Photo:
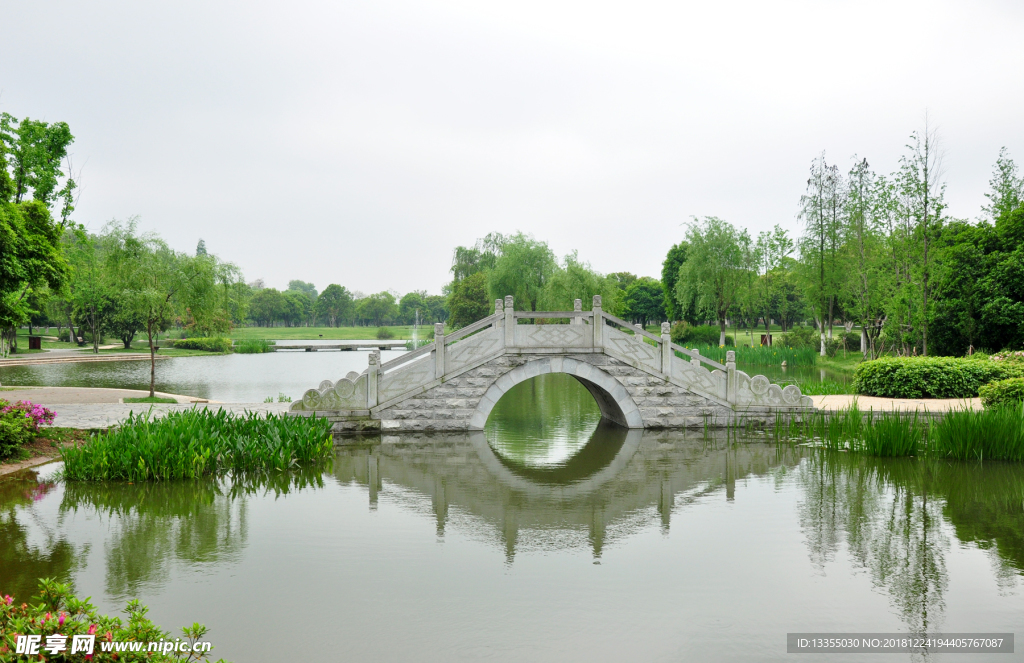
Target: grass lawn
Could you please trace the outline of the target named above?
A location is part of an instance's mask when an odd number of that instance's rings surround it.
[[[157,352],[157,356],[176,357],[205,356],[221,355],[230,353],[210,352],[199,350],[171,348],[161,346]],[[133,343],[133,347],[129,350],[122,347],[106,350],[100,350],[99,355],[126,354],[140,354],[149,355],[149,349],[147,344],[143,344]]]
[[[152,397],[123,398],[124,403],[175,403],[179,402],[175,398],[157,397]]]

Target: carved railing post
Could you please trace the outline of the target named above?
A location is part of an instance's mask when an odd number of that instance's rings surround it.
[[[440,379],[445,374],[445,336],[443,331],[444,327],[443,323],[435,323],[434,328],[435,350],[435,379]]]
[[[699,358],[700,354],[699,349],[692,349],[693,354],[690,361],[691,365],[695,367],[700,367],[701,363]]]
[[[667,376],[671,376],[671,365],[673,354],[671,347],[670,324],[666,322],[661,323],[661,340],[662,360],[661,364],[662,372]]]
[[[506,347],[511,347],[515,346],[515,330],[514,305],[513,296],[509,295],[504,298],[504,327],[505,343]]]
[[[726,398],[729,403],[736,403],[737,382],[736,377],[736,362],[735,351],[727,351],[726,356],[727,390]]]
[[[367,372],[367,408],[374,408],[378,403],[378,384],[380,372],[380,354],[378,350],[374,350],[369,355],[368,360],[369,364]]]
[[[582,299],[574,299],[574,312],[582,312]],[[577,325],[583,324],[583,320],[582,317],[575,317],[570,319],[570,324]]]
[[[594,348],[603,348],[603,332],[604,322],[602,316],[602,297],[594,294],[592,307],[593,319],[593,325],[594,339],[593,337]]]

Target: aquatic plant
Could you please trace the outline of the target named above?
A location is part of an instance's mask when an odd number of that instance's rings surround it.
[[[70,481],[115,480],[137,481],[197,478],[229,472],[283,470],[326,458],[332,450],[331,424],[326,418],[279,415],[261,415],[251,412],[241,416],[218,410],[196,408],[169,413],[156,419],[148,413],[139,416],[131,415],[120,427],[93,436],[81,446],[64,448],[61,453],[64,461],[63,479]]]
[[[239,341],[233,346],[234,352],[239,353],[246,354],[265,353],[274,351],[270,348],[275,345],[275,341],[257,338],[258,339],[247,339]]]
[[[717,345],[695,344],[682,344],[685,348],[698,350],[702,356],[724,363],[726,358],[726,352],[733,349],[736,353],[736,359],[738,366],[742,369],[743,365],[754,366],[780,366],[784,360],[788,366],[814,366],[817,354],[812,348],[792,348],[781,345],[765,346],[756,346],[722,347]]]
[[[1006,460],[1019,461],[1024,460],[1024,405],[1018,406],[1004,406],[977,411],[963,410],[949,412],[933,426],[930,453],[935,456],[963,460]]]
[[[194,338],[178,339],[173,342],[173,347],[177,349],[185,349],[198,350],[212,352],[230,352],[232,348],[230,339],[225,338],[213,337],[209,338],[205,337],[196,337]]]
[[[795,382],[800,387],[802,395],[833,395],[854,394],[852,382],[841,382],[834,380],[808,380]]]

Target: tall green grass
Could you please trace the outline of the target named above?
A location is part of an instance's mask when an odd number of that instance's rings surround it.
[[[732,350],[736,351],[736,360],[739,365],[774,366],[779,366],[783,361],[787,361],[787,366],[811,366],[815,365],[817,354],[813,348],[790,348],[779,345],[773,346],[760,346],[721,347],[717,345],[695,344],[686,344],[687,349],[699,350],[701,355],[722,363],[726,361],[726,352]]]
[[[965,460],[1004,460],[1019,461],[1024,460],[1024,407],[1005,406],[979,411],[962,410],[948,413],[933,427],[930,452],[934,456]]]
[[[199,408],[168,413],[160,418],[132,415],[119,427],[92,437],[81,446],[64,448],[61,453],[64,463],[63,478],[69,481],[123,480],[136,482],[154,480],[193,479],[230,472],[284,470],[326,458],[332,451],[331,423],[325,418],[248,414],[241,416]]]
[[[852,407],[829,414],[818,413],[805,417],[802,421],[776,422],[775,438],[793,443],[803,441],[821,449],[885,457],[915,456],[962,460],[999,460],[1024,461],[1024,407],[1004,407],[979,411],[953,410],[936,419],[914,412],[861,412],[854,403]]]
[[[237,342],[233,348],[234,352],[239,353],[247,354],[272,352],[271,347],[275,345],[275,341],[264,339],[257,338],[253,339],[245,339]]]

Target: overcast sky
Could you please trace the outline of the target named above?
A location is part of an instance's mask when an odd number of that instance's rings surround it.
[[[436,294],[448,279],[452,249],[489,233],[522,230],[548,242],[559,257],[574,249],[598,271],[658,276],[666,250],[680,239],[690,216],[718,215],[755,233],[777,223],[797,231],[796,211],[811,159],[823,151],[846,171],[857,153],[879,173],[894,170],[912,131],[923,127],[925,111],[943,139],[949,212],[960,218],[977,218],[1000,146],[1024,163],[1024,2],[663,2],[405,2],[2,2],[0,109],[15,116],[68,122],[76,138],[71,151],[83,185],[76,219],[97,232],[107,220],[138,215],[142,229],[157,231],[177,249],[192,251],[201,236],[211,251],[277,288],[298,277],[322,288],[332,282],[365,292],[424,289]]]

